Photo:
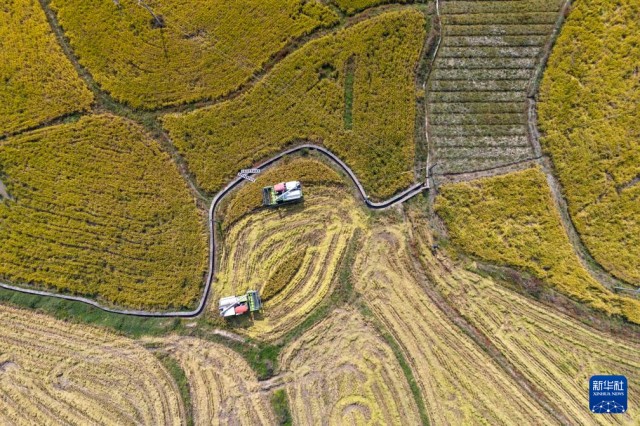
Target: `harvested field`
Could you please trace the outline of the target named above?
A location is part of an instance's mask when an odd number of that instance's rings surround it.
[[[413,182],[412,170],[415,150],[414,136],[416,108],[414,71],[425,39],[426,18],[419,10],[408,9],[382,14],[311,42],[279,62],[267,76],[239,98],[185,114],[171,114],[164,116],[163,123],[202,188],[212,192],[221,188],[236,172],[303,140],[321,143],[330,149],[350,166],[372,196],[387,198]],[[352,104],[348,122],[345,84],[346,66],[354,60]]]
[[[197,0],[172,0],[139,2],[135,0],[106,1],[102,0],[53,0],[51,5],[82,64],[90,71],[98,83],[116,99],[137,108],[155,108],[225,95],[242,85],[291,40],[311,32],[315,29],[332,25],[338,22],[338,16],[327,7],[316,1],[289,0],[237,0],[232,2]]]
[[[104,115],[86,117],[75,123],[51,127],[7,139],[0,146],[0,168],[11,199],[0,202],[0,281],[92,296],[108,303],[134,307],[157,308],[181,308],[189,306],[200,297],[207,260],[207,247],[205,217],[168,154],[138,126],[124,119]]]
[[[64,115],[88,109],[93,99],[91,92],[86,88],[70,62],[66,58],[55,37],[37,0],[5,0],[0,11],[0,95],[0,136],[33,127]]]
[[[436,202],[436,211],[445,221],[452,241],[463,250],[482,259],[500,264],[513,266],[527,271],[563,293],[610,315],[619,315],[632,322],[640,324],[640,300],[615,295],[599,283],[584,269],[565,232],[544,175],[540,168],[531,168],[520,172],[468,182],[442,186]]]
[[[544,46],[551,34],[563,0],[491,1],[446,0],[439,3],[442,16],[442,42],[428,82],[427,93],[429,133],[439,173],[458,173],[493,168],[534,157],[533,148],[527,138],[527,124],[526,93]]]
[[[165,341],[157,340],[169,354],[177,360],[188,378],[193,406],[194,425],[228,424],[241,425],[275,424],[275,417],[269,401],[269,393],[262,390],[254,372],[239,354],[222,345],[194,338],[171,338]]]
[[[325,320],[311,329],[285,349],[281,356],[282,371],[287,371],[285,381],[294,423],[302,425],[317,424],[408,424],[415,425],[421,423],[416,405],[403,372],[391,349],[385,342],[356,310],[337,310]]]
[[[567,201],[569,212],[585,246],[596,261],[615,276],[640,288],[640,85],[638,81],[640,54],[638,47],[640,43],[640,6],[637,0],[629,0],[613,2],[605,0],[583,0],[575,3],[558,39],[549,61],[540,90],[539,121],[543,136],[541,140],[543,149],[550,154]]]
[[[225,231],[220,264],[222,269],[217,274],[217,281],[213,287],[211,310],[217,315],[217,300],[223,296],[243,294],[247,289],[256,289],[269,294],[270,298],[265,301],[263,311],[238,331],[266,340],[275,340],[300,323],[331,291],[336,271],[348,242],[357,228],[363,226],[365,218],[357,201],[346,189],[336,187],[312,186],[306,189],[304,203],[277,209],[262,209],[238,220]],[[262,188],[252,183],[251,188],[259,193]]]
[[[180,424],[184,418],[184,410],[175,383],[157,359],[132,341],[98,329],[67,323],[27,311],[0,306],[0,424],[14,425],[93,424],[129,425],[140,424],[158,425]]]
[[[402,225],[383,220],[371,229],[357,258],[353,275],[356,287],[373,311],[391,332],[404,350],[424,396],[430,421],[434,424],[554,424],[553,418],[539,405],[485,352],[479,347],[427,295],[423,286],[430,286],[423,274],[416,268],[408,242],[411,229],[407,224]]]
[[[433,257],[430,248],[432,243],[428,235],[428,221],[420,212],[412,211],[410,225],[416,232],[416,238],[425,270],[430,271],[431,283],[447,298],[448,302],[489,339],[512,364],[551,401],[555,403],[565,417],[578,424],[635,424],[630,412],[624,416],[594,416],[586,408],[588,404],[588,381],[590,376],[596,374],[626,374],[631,389],[640,386],[640,362],[637,355],[640,351],[640,344],[618,337],[610,336],[587,327],[577,321],[528,298],[505,288],[493,281],[453,265],[443,256]],[[636,407],[640,404],[640,393],[629,393],[629,405]]]

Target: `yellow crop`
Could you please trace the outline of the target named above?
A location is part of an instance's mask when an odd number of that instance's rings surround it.
[[[334,0],[334,2],[340,9],[344,11],[348,14],[352,14],[356,12],[360,11],[369,7],[387,3],[405,3],[410,1],[408,0],[400,0],[396,1],[388,0]]]
[[[634,322],[640,321],[640,302],[614,295],[589,275],[580,263],[562,226],[559,214],[555,207],[543,173],[536,167],[521,172],[464,183],[444,185],[436,203],[436,211],[445,221],[452,240],[464,250],[485,260],[518,267],[530,272],[565,294],[610,314],[619,314]]]
[[[541,141],[545,150],[550,153],[568,202],[569,211],[585,245],[596,260],[613,275],[640,287],[640,85],[639,80],[640,48],[640,6],[637,0],[610,1],[606,0],[585,0],[576,3],[553,50],[542,84],[538,109],[541,128],[544,134]]]
[[[305,189],[304,203],[275,209],[265,208],[238,220],[225,231],[219,271],[216,284],[212,287],[212,308],[217,316],[217,301],[220,297],[243,294],[249,289],[255,289],[271,297],[264,302],[264,310],[258,315],[245,332],[252,337],[273,341],[297,325],[323,301],[333,288],[335,275],[346,247],[356,228],[361,227],[365,219],[356,199],[343,188],[314,185]],[[250,184],[254,191],[261,193],[261,186]]]
[[[176,146],[186,159],[200,186],[210,191],[218,191],[241,167],[248,167],[258,161],[302,140],[321,142],[349,164],[372,195],[386,198],[411,183],[414,157],[415,90],[414,71],[425,36],[425,17],[421,12],[413,10],[386,13],[309,43],[280,62],[265,79],[240,98],[183,115],[166,115],[163,120]],[[352,129],[345,129],[345,69],[350,60],[354,61]]]
[[[176,384],[157,359],[134,342],[99,329],[62,322],[41,314],[0,306],[0,425],[56,425],[60,424],[83,425],[95,424],[114,425],[173,425],[184,424],[185,413]]]
[[[91,92],[83,85],[74,68],[62,52],[40,6],[36,0],[4,0],[0,12],[0,136],[35,126],[63,115],[88,109],[93,99]]]
[[[285,349],[281,356],[281,364],[295,424],[305,425],[318,424],[347,425],[402,424],[421,424],[416,405],[403,372],[390,347],[356,310],[336,310],[326,319],[307,332]]]
[[[76,123],[47,128],[9,139],[0,144],[0,169],[12,199],[0,203],[0,280],[98,297],[108,302],[127,306],[153,308],[187,307],[200,297],[206,263],[207,249],[204,214],[197,209],[195,201],[168,155],[136,125],[124,119],[104,115],[83,118]]]
[[[308,33],[316,28],[331,25],[338,19],[334,12],[315,1],[291,0],[215,0],[147,0],[143,2],[153,14],[136,0],[53,0],[52,5],[81,63],[89,70],[100,85],[117,99],[136,107],[153,108],[224,95],[237,88],[259,70],[266,61],[292,39]]]

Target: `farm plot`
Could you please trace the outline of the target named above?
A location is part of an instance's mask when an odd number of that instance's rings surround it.
[[[269,401],[269,393],[262,390],[252,369],[239,354],[222,345],[194,338],[171,338],[164,341],[156,339],[170,355],[176,359],[186,374],[189,384],[193,406],[194,425],[229,424],[246,425],[275,424],[275,417]]]
[[[370,7],[375,6],[382,4],[393,3],[407,3],[412,1],[410,0],[332,0],[332,2],[340,8],[340,9],[348,14],[352,14]]]
[[[485,260],[524,269],[566,295],[612,315],[620,315],[630,321],[640,324],[640,301],[615,295],[590,276],[581,264],[571,245],[555,206],[543,172],[538,168],[531,168],[520,172],[468,182],[443,186],[436,202],[436,211],[445,221],[452,241],[465,251]]]
[[[51,127],[8,139],[0,145],[0,168],[11,199],[0,201],[0,281],[15,283],[96,297],[105,302],[134,307],[157,308],[181,308],[189,306],[200,296],[206,264],[207,248],[204,212],[198,210],[195,200],[169,156],[161,150],[159,144],[147,136],[140,127],[124,119],[104,115],[83,118],[75,123]]]
[[[353,275],[356,287],[373,311],[392,333],[404,350],[424,396],[429,418],[433,424],[554,424],[553,419],[516,383],[441,310],[425,292],[424,286],[429,284],[415,267],[408,239],[411,229],[408,225],[382,221],[371,229],[357,257]]]
[[[350,309],[337,311],[287,347],[281,356],[281,366],[286,375],[285,381],[293,418],[295,424],[421,424],[418,410],[402,370],[391,349],[359,313]]]
[[[640,85],[638,81],[640,57],[640,22],[638,18],[640,9],[637,1],[584,0],[576,3],[571,14],[565,24],[552,53],[540,90],[539,114],[543,149],[550,154],[568,203],[569,212],[582,240],[592,256],[607,270],[619,278],[640,287]]]
[[[172,114],[164,116],[163,123],[194,174],[200,186],[209,191],[217,191],[242,167],[249,167],[256,162],[302,140],[310,140],[323,144],[343,159],[352,168],[372,196],[385,198],[413,183],[412,169],[414,160],[415,90],[414,71],[425,36],[426,19],[421,11],[407,10],[385,13],[309,43],[277,64],[268,76],[239,98],[187,114]],[[346,116],[345,68],[352,60],[355,67],[353,74],[352,110],[348,121]]]
[[[442,24],[442,42],[427,87],[429,134],[440,173],[457,173],[488,169],[531,158],[534,156],[527,132],[526,92],[543,47],[551,33],[563,0],[499,1],[460,1],[448,0],[441,2]]]
[[[3,2],[3,6],[0,10],[0,83],[0,136],[33,127],[64,115],[88,109],[93,99],[91,92],[84,86],[71,63],[67,60],[50,28],[42,9],[36,0],[11,0]]]
[[[637,373],[640,369],[640,362],[637,356],[640,351],[640,344],[617,337],[613,337],[586,327],[578,322],[528,298],[503,287],[495,282],[451,264],[439,255],[437,259],[431,254],[427,220],[417,210],[410,213],[412,229],[416,230],[418,245],[425,268],[431,272],[432,282],[456,309],[491,341],[519,372],[525,375],[548,399],[554,402],[566,417],[579,424],[634,424],[630,415],[616,419],[611,416],[593,416],[588,410],[588,381],[590,376],[597,373],[627,375],[631,387],[640,386],[640,379]],[[630,395],[630,403],[637,407],[640,402],[640,394]]]
[[[293,39],[309,33],[315,29],[332,25],[338,22],[338,16],[327,7],[316,1],[288,0],[239,0],[235,1],[179,0],[150,1],[124,0],[114,1],[94,0],[53,0],[51,5],[82,64],[90,71],[98,83],[115,98],[134,107],[154,108],[225,95],[243,84],[275,54]]]
[[[278,209],[264,209],[242,217],[225,231],[220,264],[222,268],[217,275],[217,281],[212,290],[214,301],[223,296],[244,294],[248,289],[257,289],[263,296],[264,310],[240,332],[272,342],[302,321],[331,291],[336,271],[348,242],[357,228],[362,226],[365,219],[356,199],[345,188],[314,186],[306,189],[304,204]],[[217,305],[213,303],[211,308],[217,316]],[[252,186],[253,190],[260,192],[260,187]]]
[[[177,388],[171,377],[155,357],[130,340],[93,328],[62,322],[43,315],[7,307],[0,307],[0,423],[12,425],[55,424],[102,424],[123,425],[146,424],[182,424],[184,417],[184,411]]]

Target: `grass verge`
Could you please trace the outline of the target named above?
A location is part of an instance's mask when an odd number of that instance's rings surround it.
[[[271,403],[275,413],[278,424],[283,425],[289,426],[293,424],[288,401],[286,390],[280,389],[273,392],[271,399]]]
[[[178,386],[179,392],[185,408],[186,420],[187,426],[194,426],[193,412],[193,408],[190,389],[188,379],[184,371],[175,359],[171,358],[167,353],[156,352],[155,354],[170,374]]]

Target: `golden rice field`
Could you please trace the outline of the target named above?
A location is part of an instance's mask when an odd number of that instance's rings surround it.
[[[590,253],[602,266],[614,275],[636,286],[640,286],[640,87],[639,83],[640,41],[640,5],[637,0],[583,0],[575,3],[558,39],[549,61],[540,90],[539,121],[543,136],[541,140],[543,147],[551,156],[566,198],[572,219]]]
[[[309,185],[322,185],[327,186],[344,184],[343,178],[334,170],[323,162],[316,159],[302,157],[289,160],[285,159],[276,166],[268,169],[255,176],[256,182],[251,184],[247,184],[236,191],[228,202],[219,209],[218,217],[222,218],[223,227],[228,226],[246,214],[262,206],[262,193],[260,188],[282,182],[297,180],[303,183],[305,188]]]
[[[330,26],[338,22],[337,14],[317,1],[289,0],[239,0],[231,1],[183,0],[148,0],[141,2],[134,0],[53,0],[51,4],[81,64],[89,70],[97,82],[116,99],[137,108],[154,108],[221,96],[227,94],[240,86],[261,69],[266,62],[289,42],[318,28]]]
[[[517,370],[524,374],[547,398],[555,403],[565,416],[578,424],[637,424],[629,413],[623,416],[594,416],[588,410],[588,381],[590,376],[596,374],[625,374],[632,389],[640,385],[640,361],[637,355],[640,351],[640,342],[634,342],[595,331],[570,318],[539,303],[503,287],[491,280],[455,266],[444,256],[434,257],[430,250],[431,243],[428,233],[428,223],[421,212],[413,211],[411,215],[411,226],[416,232],[415,237],[424,267],[431,272],[431,285],[435,285],[438,289],[460,313],[492,342]],[[630,393],[629,406],[639,406],[640,394]]]
[[[41,314],[2,306],[0,310],[0,425],[52,425],[57,424],[80,425],[94,424],[117,425],[152,424],[179,424],[184,420],[185,412],[176,385],[168,373],[154,356],[132,341],[98,329],[66,323]]]
[[[529,395],[485,352],[452,321],[432,300],[423,287],[431,285],[415,264],[409,243],[412,229],[407,223],[401,224],[388,220],[383,220],[368,230],[362,249],[357,256],[353,274],[357,291],[361,293],[374,313],[390,331],[403,349],[422,392],[430,421],[434,424],[554,424],[553,418]]]
[[[370,7],[388,3],[407,3],[411,0],[394,0],[396,1],[388,0],[333,0],[333,3],[337,6],[342,10],[348,14],[352,14]]]
[[[501,176],[442,186],[436,202],[436,212],[445,220],[451,240],[463,250],[482,259],[504,265],[510,265],[527,271],[564,294],[612,315],[620,315],[629,321],[640,324],[640,300],[615,295],[597,281],[586,271],[575,253],[562,224],[544,175],[540,168],[531,168],[526,170]]]
[[[4,0],[0,12],[0,92],[0,136],[33,127],[64,115],[88,109],[93,99],[91,92],[85,87],[71,63],[67,60],[55,37],[37,0]]]
[[[304,203],[277,209],[263,209],[241,218],[226,230],[219,263],[220,269],[212,289],[212,300],[217,301],[220,297],[243,294],[249,289],[255,289],[269,296],[264,302],[264,308],[245,329],[237,330],[250,336],[269,341],[279,338],[302,321],[330,292],[334,284],[334,277],[348,243],[357,228],[362,227],[365,219],[357,200],[344,188],[313,185],[308,187],[301,180],[305,194]],[[253,191],[262,191],[260,186],[252,184]],[[211,309],[217,314],[217,304],[212,303]]]
[[[200,297],[207,260],[207,235],[205,217],[168,154],[136,124],[115,116],[103,115],[82,118],[75,123],[51,127],[7,139],[0,144],[0,168],[11,199],[0,202],[0,281],[97,297],[101,301],[124,306],[154,308],[182,308],[190,305]]]
[[[254,372],[239,354],[222,345],[194,338],[168,338],[163,344],[168,353],[178,361],[188,378],[193,407],[194,425],[230,424],[246,426],[275,424],[275,418],[269,399],[269,393],[262,390]]]
[[[286,372],[285,384],[289,399],[294,424],[307,425],[313,424],[352,425],[397,424],[420,424],[419,413],[403,372],[391,349],[370,324],[354,309],[336,310],[325,320],[315,326],[285,349],[281,356],[281,367]]]
[[[170,114],[163,117],[163,124],[201,187],[212,192],[221,188],[236,172],[303,140],[310,140],[325,145],[349,164],[372,196],[385,198],[413,183],[412,169],[414,161],[415,87],[414,72],[425,37],[426,21],[423,12],[412,9],[382,14],[308,43],[277,64],[267,76],[246,93],[235,99],[185,114]],[[344,84],[348,74],[351,82],[349,88]]]

